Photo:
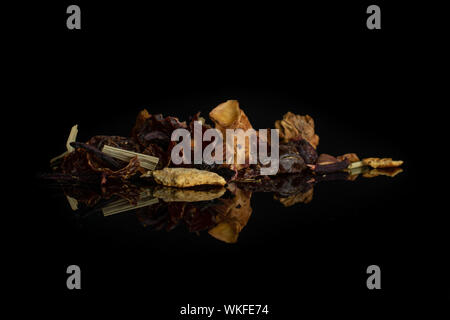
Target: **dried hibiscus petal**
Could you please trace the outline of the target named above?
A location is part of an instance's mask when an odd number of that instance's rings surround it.
[[[72,142],[70,145],[75,148],[79,148],[83,149],[87,151],[87,154],[91,154],[95,156],[97,160],[102,162],[112,168],[117,170],[120,166],[119,162],[115,159],[108,155],[102,152],[94,146],[88,144],[77,142]]]
[[[168,116],[164,118],[161,114],[151,115],[145,109],[139,113],[137,118],[136,123],[131,132],[131,137],[139,143],[141,147],[146,148],[151,143],[156,143],[166,150],[169,145],[171,134],[175,129],[182,128],[187,128],[186,122],[180,122],[178,118]]]

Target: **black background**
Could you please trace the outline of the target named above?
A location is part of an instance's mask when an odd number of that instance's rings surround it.
[[[18,292],[40,310],[57,314],[56,305],[80,316],[110,314],[139,315],[173,319],[183,304],[217,306],[227,303],[270,304],[271,318],[279,319],[299,315],[306,311],[363,316],[389,307],[401,314],[419,307],[430,300],[434,302],[449,301],[447,266],[445,262],[448,219],[435,206],[436,191],[429,179],[419,172],[425,158],[431,161],[427,147],[431,142],[422,123],[424,117],[416,108],[422,106],[422,87],[415,76],[424,68],[421,52],[427,36],[418,25],[410,23],[409,7],[379,2],[382,12],[382,30],[367,30],[365,10],[370,3],[349,4],[320,2],[315,5],[289,2],[253,3],[122,3],[77,1],[82,13],[82,30],[67,30],[65,10],[70,3],[62,1],[57,4],[40,5],[38,18],[22,60],[27,75],[19,80],[29,88],[15,99],[25,119],[24,125],[33,135],[28,150],[35,155],[30,175],[48,170],[48,160],[63,151],[68,131],[73,124],[79,124],[79,140],[83,141],[96,134],[128,135],[138,111],[145,107],[152,113],[176,116],[183,120],[200,110],[205,117],[213,107],[228,99],[238,99],[255,129],[270,127],[288,111],[313,116],[320,139],[319,151],[335,155],[353,151],[362,157],[383,156],[405,160],[404,172],[394,179],[381,177],[349,183],[327,183],[316,187],[313,203],[285,209],[265,193],[252,196],[253,215],[235,245],[226,245],[204,234],[197,236],[179,227],[170,233],[145,230],[132,214],[104,219],[97,217],[82,225],[75,221],[63,196],[30,177],[26,178],[28,200],[19,199],[19,211],[25,222],[16,229],[15,236],[22,246],[14,252],[14,260],[22,274]],[[380,265],[382,272],[382,290],[369,292],[366,287],[366,267],[372,264]],[[82,272],[82,291],[66,290],[66,269],[69,264],[80,265]],[[29,289],[28,272],[33,272],[33,291]]]

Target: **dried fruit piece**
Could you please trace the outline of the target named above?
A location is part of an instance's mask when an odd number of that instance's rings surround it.
[[[245,131],[252,127],[247,117],[244,112],[239,106],[239,102],[236,100],[229,100],[225,102],[220,104],[212,110],[209,114],[210,118],[215,122],[216,128],[221,131],[225,139],[226,135],[225,134],[225,129],[242,129]]]
[[[306,167],[304,160],[299,154],[282,154],[279,158],[279,169],[278,173],[299,173],[303,171]]]
[[[72,142],[71,145],[72,147],[86,150],[89,153],[86,155],[93,154],[100,163],[101,161],[103,165],[106,165],[116,170],[120,168],[120,163],[115,159],[96,148],[96,147],[89,144],[78,142]],[[97,164],[96,167],[98,167]]]
[[[361,160],[364,164],[369,166],[373,168],[385,168],[398,167],[402,165],[404,163],[401,160],[393,161],[392,158],[366,158]]]
[[[291,141],[287,144],[293,144],[295,147],[297,151],[302,157],[304,160],[306,164],[312,164],[316,163],[318,157],[315,149],[307,140],[303,139],[298,139],[300,140]]]
[[[306,168],[306,164],[315,164],[317,159],[317,155],[316,151],[313,146],[303,139],[293,140],[287,143],[279,145],[279,173],[297,173],[302,172]]]
[[[164,118],[161,114],[150,115],[145,109],[139,113],[134,127],[131,132],[131,137],[138,142],[140,146],[144,149],[152,143],[156,143],[166,150],[170,142],[171,133],[176,129],[181,128],[187,129],[187,126],[185,122],[180,122],[178,118],[169,116]]]
[[[151,116],[146,109],[144,109],[140,111],[136,119],[135,125],[132,129],[131,134],[132,137],[137,137],[141,130],[143,130],[145,124],[147,119],[149,119]]]
[[[322,154],[318,157],[316,165],[317,164],[320,165],[326,165],[335,163],[340,161],[335,157],[328,154]]]
[[[338,161],[341,161],[345,159],[349,160],[351,163],[355,162],[360,161],[359,157],[354,153],[348,153],[337,157]]]
[[[303,116],[301,115],[296,115],[291,112],[289,112],[284,115],[282,120],[277,120],[275,123],[275,128],[279,130],[279,135],[281,139],[285,142],[289,142],[291,140],[296,140],[300,137],[306,140],[316,149],[319,142],[319,136],[315,134],[315,126],[313,118],[308,115]]]
[[[350,162],[346,159],[345,160],[333,163],[326,164],[308,165],[310,164],[306,165],[313,171],[317,173],[330,173],[340,171],[345,169],[349,166]]]
[[[215,128],[221,132],[224,143],[224,155],[226,158],[226,151],[227,147],[234,151],[233,155],[233,159],[229,159],[227,163],[233,163],[233,167],[239,170],[247,166],[243,164],[237,164],[237,158],[238,142],[239,132],[234,137],[234,141],[227,141],[226,132],[227,129],[242,129],[243,132],[253,128],[243,110],[239,106],[239,102],[236,100],[229,100],[220,104],[208,114],[215,124]],[[250,149],[244,146],[245,150],[245,163],[249,164],[249,157]],[[232,144],[234,144],[234,148],[231,148]],[[245,141],[249,141],[246,137]]]
[[[191,187],[201,185],[219,185],[223,186],[227,183],[224,178],[213,172],[191,168],[165,168],[161,170],[157,170],[153,172],[153,176],[156,182],[165,186],[182,187],[180,188]]]

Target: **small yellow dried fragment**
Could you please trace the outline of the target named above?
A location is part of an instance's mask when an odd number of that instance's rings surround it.
[[[399,160],[397,161],[393,161],[392,158],[366,158],[361,160],[364,164],[369,166],[373,168],[383,168],[398,167],[402,165],[404,161]]]
[[[226,183],[225,179],[216,173],[204,170],[200,170],[192,168],[163,168],[165,169],[153,171],[153,176],[156,182],[163,185],[168,186],[183,188],[196,186],[201,185],[217,185],[224,186]]]

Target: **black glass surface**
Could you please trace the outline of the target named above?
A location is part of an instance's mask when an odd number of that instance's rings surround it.
[[[79,316],[108,315],[144,316],[157,319],[189,319],[179,315],[179,308],[188,304],[219,307],[224,304],[269,304],[270,314],[261,318],[284,319],[300,315],[307,310],[315,313],[363,315],[368,311],[410,310],[431,297],[434,302],[448,301],[447,244],[448,219],[444,209],[437,208],[440,190],[434,182],[440,170],[435,170],[434,138],[424,111],[438,117],[432,107],[418,101],[421,90],[413,77],[416,60],[411,54],[424,34],[408,32],[396,18],[404,10],[387,4],[383,11],[383,29],[370,33],[365,26],[365,5],[333,4],[301,7],[227,4],[210,6],[128,5],[96,5],[82,2],[83,26],[81,32],[69,32],[65,26],[64,5],[46,6],[47,18],[31,43],[36,53],[25,62],[31,71],[25,80],[31,88],[17,98],[22,102],[25,131],[20,131],[21,141],[28,141],[26,151],[33,157],[17,160],[27,164],[25,177],[16,185],[15,212],[20,217],[15,234],[21,249],[13,252],[22,277],[15,288],[37,309],[56,313],[53,304]],[[64,151],[66,137],[72,125],[79,124],[79,142],[100,134],[128,136],[140,109],[185,119],[199,111],[206,119],[210,110],[227,99],[238,99],[254,128],[269,128],[288,111],[313,116],[320,139],[318,152],[336,155],[355,151],[360,157],[390,157],[404,161],[403,172],[394,177],[358,178],[354,181],[328,181],[315,184],[312,202],[285,207],[270,193],[254,192],[251,197],[252,214],[235,244],[219,241],[205,232],[192,232],[182,223],[169,232],[142,226],[134,211],[104,217],[99,210],[84,218],[72,211],[62,190],[36,178],[36,174],[49,171],[48,160]],[[66,267],[73,263],[82,269],[82,289],[69,291],[66,286]],[[381,266],[381,290],[368,290],[366,268],[373,264]],[[32,273],[34,287],[28,288],[28,273]]]

